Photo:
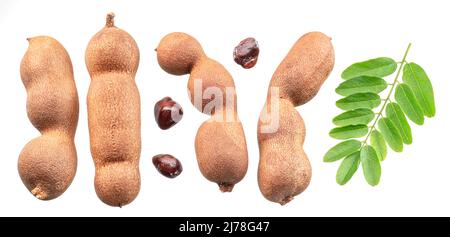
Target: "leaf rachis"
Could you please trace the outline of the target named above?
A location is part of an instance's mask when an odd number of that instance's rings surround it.
[[[388,101],[390,101],[390,97],[393,91],[394,91],[395,85],[398,81],[399,77],[403,67],[406,62],[406,58],[411,46],[411,43],[409,43],[407,48],[403,56],[403,58],[401,62],[393,83],[388,93],[387,98],[384,102],[381,108],[379,113],[377,113],[377,115],[372,126],[371,127],[365,139],[362,144],[363,146],[368,143],[367,142],[367,141],[371,134],[378,121],[382,115],[382,113],[384,110],[386,106]]]

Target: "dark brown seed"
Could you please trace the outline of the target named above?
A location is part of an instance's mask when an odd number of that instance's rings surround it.
[[[154,111],[155,119],[159,127],[164,130],[168,129],[173,126],[180,121],[183,115],[183,111],[181,106],[176,102],[174,101],[169,97],[165,97],[159,101],[155,104]]]
[[[153,157],[152,161],[157,170],[163,175],[169,178],[174,178],[178,176],[182,171],[182,166],[180,161],[171,155],[167,154],[160,154]]]
[[[256,65],[259,53],[259,47],[258,43],[255,39],[250,37],[243,40],[236,46],[233,53],[234,61],[238,64],[242,66],[243,68],[247,69],[251,68]]]

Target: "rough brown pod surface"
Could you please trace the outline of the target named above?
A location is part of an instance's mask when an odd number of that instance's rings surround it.
[[[284,205],[306,189],[311,179],[311,167],[307,156],[303,149],[305,134],[305,126],[302,118],[295,108],[311,100],[317,93],[321,86],[333,69],[334,63],[334,50],[329,37],[319,32],[312,32],[304,35],[298,40],[278,67],[271,80],[266,105],[261,113],[258,125],[258,140],[260,151],[260,159],[258,171],[258,184],[263,195],[269,200]],[[274,90],[278,90],[278,95],[274,94]],[[272,129],[267,130],[271,125]]]
[[[319,32],[311,32],[304,35],[296,42],[287,55],[280,64],[272,77],[270,87],[278,87],[280,91],[280,97],[290,100],[296,106],[304,104],[310,100],[315,96],[326,79],[332,70],[334,65],[334,50],[331,42],[331,38],[324,34]]]
[[[203,123],[198,130],[195,141],[196,156],[201,173],[209,180],[218,184],[222,192],[230,192],[236,183],[243,179],[247,171],[248,163],[247,147],[243,129],[237,115],[236,95],[234,91],[234,82],[228,71],[219,63],[207,57],[198,41],[188,34],[176,32],[166,35],[160,42],[157,48],[157,56],[158,62],[162,69],[171,74],[176,75],[190,74],[188,85],[191,101],[198,110],[213,117]],[[211,88],[215,90],[222,96],[205,96]],[[233,91],[230,96],[229,88]],[[212,103],[216,106],[211,107]]]
[[[133,38],[126,32],[114,26],[114,14],[110,13],[107,18],[105,27],[93,36],[87,47],[85,57],[86,65],[91,77],[91,82],[87,98],[89,128],[91,153],[93,157],[96,169],[95,178],[95,189],[99,198],[108,205],[121,207],[133,201],[139,193],[140,187],[139,161],[141,148],[140,127],[140,96],[134,79],[139,63],[139,49]]]
[[[18,169],[21,178],[24,184],[37,199],[48,200],[58,197],[69,187],[76,173],[77,157],[74,138],[78,120],[79,105],[77,91],[74,80],[72,64],[69,55],[63,46],[56,40],[47,36],[39,36],[28,39],[29,47],[22,60],[20,70],[22,80],[27,92],[27,114],[32,124],[40,131],[42,135],[30,141],[23,149],[19,156]]]

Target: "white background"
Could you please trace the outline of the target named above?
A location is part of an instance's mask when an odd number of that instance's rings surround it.
[[[450,216],[450,158],[448,149],[450,82],[448,70],[450,9],[448,1],[394,1],[390,0],[368,1],[264,1],[132,1],[0,1],[0,93],[1,99],[0,136],[2,155],[0,162],[0,216],[435,216]],[[346,186],[341,187],[335,183],[335,174],[339,163],[322,163],[323,154],[337,141],[327,135],[332,126],[331,119],[340,112],[333,104],[338,98],[333,89],[340,83],[340,74],[345,67],[354,62],[385,55],[399,61],[409,42],[413,43],[408,59],[419,63],[427,72],[434,86],[437,110],[436,118],[426,119],[424,127],[412,126],[414,142],[399,154],[389,152],[387,160],[382,163],[383,171],[381,182],[376,188],[367,185],[360,169]],[[142,184],[140,194],[134,202],[120,209],[105,205],[96,196],[93,183],[94,167],[89,148],[86,106],[86,97],[90,80],[84,61],[85,48],[91,37],[104,26],[105,16],[110,10],[116,14],[116,25],[130,33],[139,44],[141,59],[136,79],[141,94],[142,110],[142,153],[140,165]],[[267,92],[267,87],[272,74],[292,45],[301,35],[310,31],[321,31],[332,37],[336,55],[335,69],[316,97],[309,103],[298,108],[307,125],[305,148],[313,166],[313,177],[309,188],[285,207],[265,200],[258,189],[256,172],[259,156],[256,137],[256,123]],[[28,46],[26,38],[37,35],[50,35],[62,43],[71,56],[80,100],[80,114],[76,140],[78,155],[78,170],[73,183],[63,195],[53,201],[40,201],[33,197],[22,183],[17,171],[17,157],[24,145],[39,134],[28,120],[25,107],[26,95],[19,73],[20,62]],[[247,175],[234,189],[232,193],[221,194],[216,184],[207,181],[200,173],[196,162],[193,143],[197,128],[208,117],[200,113],[191,105],[186,92],[187,76],[177,77],[163,72],[157,63],[154,49],[164,35],[174,31],[183,31],[197,38],[202,44],[206,53],[223,64],[234,77],[237,88],[239,113],[245,130],[249,153],[249,167]],[[184,107],[184,116],[180,123],[168,131],[159,130],[154,120],[153,111],[154,102],[169,95]],[[261,51],[257,66],[250,70],[244,70],[232,60],[232,50],[239,41],[251,35],[259,41]],[[176,179],[168,179],[160,175],[151,163],[152,156],[159,153],[170,153],[179,158],[184,166],[184,172]]]

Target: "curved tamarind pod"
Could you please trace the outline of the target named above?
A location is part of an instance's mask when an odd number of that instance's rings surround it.
[[[162,39],[157,48],[157,56],[158,62],[162,69],[171,74],[176,75],[190,74],[188,88],[192,104],[201,112],[212,117],[203,123],[198,130],[195,140],[195,146],[197,159],[200,170],[204,177],[213,182],[217,183],[223,192],[230,192],[236,183],[243,179],[247,171],[248,163],[248,155],[245,137],[242,125],[238,118],[237,111],[235,87],[233,79],[227,70],[218,62],[207,57],[198,41],[190,35],[183,33],[172,33],[167,35]]]
[[[302,36],[294,45],[278,67],[271,79],[266,105],[261,114],[258,124],[258,140],[260,151],[260,159],[258,171],[258,181],[261,192],[268,200],[284,205],[306,189],[311,179],[311,166],[306,154],[303,149],[303,145],[305,134],[305,126],[302,118],[294,108],[311,100],[316,94],[333,69],[334,63],[334,50],[329,37],[319,32],[311,32]],[[274,90],[278,90],[278,94],[273,94]],[[273,126],[268,130],[267,126]]]
[[[42,135],[32,140],[24,147],[19,156],[18,169],[21,179],[25,185],[36,198],[43,200],[53,199],[61,195],[70,185],[75,175],[77,166],[77,157],[74,138],[78,120],[79,105],[76,86],[74,81],[72,65],[69,55],[62,45],[56,40],[47,36],[39,36],[28,39],[29,47],[22,60],[20,70],[23,83],[27,91],[27,114],[32,124],[40,131]]]

